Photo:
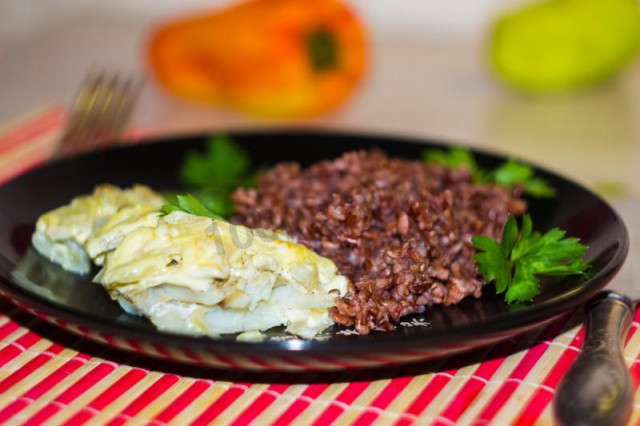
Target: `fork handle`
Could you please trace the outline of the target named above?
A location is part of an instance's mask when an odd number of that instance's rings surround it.
[[[632,380],[623,357],[623,343],[628,333],[633,317],[633,304],[630,299],[616,292],[609,291],[600,293],[586,305],[586,332],[585,341],[582,351],[558,388],[554,408],[556,419],[561,425],[581,425],[605,426],[625,425],[632,411],[633,389]]]

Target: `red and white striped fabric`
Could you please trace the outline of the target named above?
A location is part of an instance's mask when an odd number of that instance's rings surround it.
[[[584,332],[579,313],[565,317],[541,330],[471,353],[423,364],[372,372],[314,373],[292,376],[264,373],[221,372],[202,368],[168,364],[107,348],[63,331],[24,312],[5,301],[0,301],[0,423],[32,425],[129,424],[229,424],[238,425],[257,424],[352,424],[356,425],[383,424],[406,425],[414,423],[444,425],[463,424],[492,424],[552,424],[551,402],[558,383],[580,351]],[[67,118],[63,108],[48,108],[28,115],[10,125],[0,126],[0,183],[47,160]],[[640,377],[640,311],[637,311],[625,351],[626,360],[635,378]],[[640,394],[638,390],[632,423],[640,421]]]

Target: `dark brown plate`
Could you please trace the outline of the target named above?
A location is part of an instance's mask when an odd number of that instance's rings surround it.
[[[268,331],[269,339],[260,343],[236,342],[233,335],[220,338],[194,338],[160,332],[147,320],[124,313],[118,305],[110,300],[105,291],[89,280],[64,271],[40,257],[30,246],[30,235],[39,214],[69,202],[74,196],[90,192],[95,184],[107,182],[123,186],[141,182],[157,189],[179,189],[176,172],[185,151],[202,147],[207,135],[160,140],[159,141],[87,154],[50,164],[19,177],[0,188],[0,291],[9,299],[64,328],[115,347],[166,359],[226,368],[283,370],[342,369],[398,364],[449,355],[505,339],[543,325],[583,303],[610,280],[620,267],[628,250],[628,239],[624,224],[608,204],[590,191],[562,177],[538,168],[537,172],[557,188],[557,198],[545,200],[530,200],[530,211],[537,229],[543,231],[557,225],[590,246],[586,257],[594,264],[594,273],[589,279],[570,277],[548,282],[532,304],[509,306],[488,286],[480,299],[469,298],[452,307],[434,307],[421,316],[409,317],[394,331],[372,333],[366,336],[352,335],[350,331],[335,327],[316,340],[289,339],[279,330]],[[305,165],[355,149],[378,147],[393,156],[417,158],[423,148],[444,146],[429,141],[356,134],[332,133],[317,131],[280,131],[276,132],[231,132],[230,136],[246,148],[256,165],[269,165],[284,160],[297,161]],[[493,167],[505,159],[497,155],[475,152],[478,162],[485,167]]]

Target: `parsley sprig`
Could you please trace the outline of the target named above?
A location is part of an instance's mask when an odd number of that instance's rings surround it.
[[[432,149],[423,151],[422,156],[423,161],[430,163],[436,163],[446,167],[455,169],[461,166],[465,166],[475,175],[479,169],[472,153],[467,149],[460,147],[452,147],[447,151],[436,149]]]
[[[198,201],[201,206],[207,209],[210,213],[222,218],[227,218],[234,214],[234,204],[230,197],[232,193],[238,186],[251,187],[256,185],[257,174],[250,171],[251,165],[249,157],[245,151],[225,135],[215,135],[207,143],[205,152],[195,151],[187,152],[179,170],[179,177],[183,184],[190,188],[190,195],[183,196],[182,204],[197,212],[199,207],[195,205],[194,200]],[[183,209],[180,200],[168,195],[169,204]]]
[[[472,242],[478,252],[474,257],[479,273],[489,282],[494,280],[498,295],[506,291],[505,298],[508,303],[530,301],[540,292],[539,283],[539,275],[562,276],[585,273],[589,264],[582,259],[587,247],[579,242],[579,239],[571,237],[565,238],[565,231],[555,228],[543,234],[534,231],[530,215],[523,215],[521,231],[514,217],[509,217],[503,229],[501,243],[487,236],[474,236]]]
[[[510,159],[488,174],[492,181],[502,186],[508,187],[512,187],[516,185],[522,185],[526,194],[540,198],[547,198],[555,196],[555,189],[552,187],[543,179],[534,175],[534,170],[529,166],[515,160]]]
[[[225,135],[220,134],[212,137],[207,143],[205,152],[191,151],[186,154],[179,171],[181,180],[186,185],[197,188],[214,188],[227,189],[241,185],[252,179],[253,175],[248,173],[251,165],[250,160],[246,152]]]
[[[449,168],[467,167],[473,176],[473,181],[477,183],[494,183],[506,187],[512,187],[518,185],[522,186],[526,194],[540,198],[553,197],[556,191],[542,178],[535,176],[534,169],[523,163],[516,160],[510,159],[505,162],[494,170],[490,171],[480,168],[470,150],[460,147],[454,147],[446,151],[437,149],[425,150],[422,155],[423,160],[428,163],[436,163]]]
[[[162,213],[166,215],[176,211],[181,211],[195,215],[207,217],[218,220],[224,220],[224,218],[213,212],[200,202],[197,198],[190,194],[184,195],[176,195],[175,200],[163,205],[161,209]]]

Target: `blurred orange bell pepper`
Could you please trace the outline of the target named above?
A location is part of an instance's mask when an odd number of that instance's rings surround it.
[[[367,63],[366,41],[363,27],[351,10],[337,0],[252,0],[215,13],[171,22],[159,28],[152,36],[149,52],[151,66],[160,83],[172,93],[188,99],[225,105],[254,115],[274,117],[299,117],[317,115],[333,109],[345,100],[363,76]]]

